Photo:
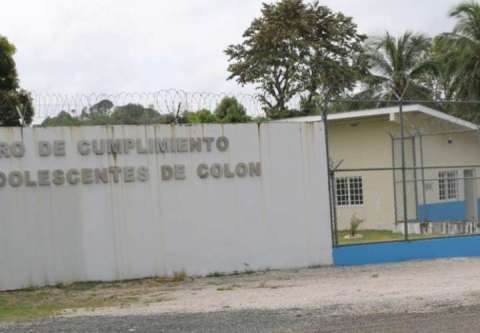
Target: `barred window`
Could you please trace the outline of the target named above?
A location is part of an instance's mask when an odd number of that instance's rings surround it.
[[[362,177],[342,177],[340,178],[336,178],[336,197],[337,205],[342,207],[349,206],[356,206],[364,204],[363,191],[363,181]]]
[[[349,185],[348,178],[337,178],[336,181],[336,196],[337,204],[340,206],[348,206],[349,204],[349,189],[348,191]]]
[[[439,200],[447,200],[458,199],[458,171],[454,170],[455,171],[443,171],[439,172]]]

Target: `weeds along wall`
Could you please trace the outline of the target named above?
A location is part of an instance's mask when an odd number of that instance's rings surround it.
[[[180,271],[191,275],[265,269],[279,269],[331,264],[332,256],[326,151],[322,123],[309,124],[280,123],[274,124],[211,125],[178,127],[165,125],[147,126],[44,128],[0,128],[0,290],[6,290],[78,281],[99,280],[106,281],[170,275]]]

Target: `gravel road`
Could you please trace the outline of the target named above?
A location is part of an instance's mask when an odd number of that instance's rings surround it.
[[[104,317],[82,317],[47,320],[33,323],[0,328],[0,332],[5,333],[116,333],[124,332],[147,333],[185,333],[189,332],[202,333],[303,333],[338,332],[347,333],[353,332],[370,333],[384,332],[393,333],[413,332],[430,333],[456,332],[467,333],[478,333],[480,325],[480,307],[461,307],[433,313],[415,314],[381,314],[365,316],[325,316],[322,310],[311,310],[299,309],[275,311],[242,311],[220,312],[201,314],[168,314],[149,316]]]
[[[330,315],[360,315],[382,313],[426,312],[447,306],[454,307],[480,305],[480,259],[462,259],[410,262],[398,264],[349,267],[327,267],[294,271],[277,271],[232,277],[204,278],[172,288],[150,291],[163,301],[145,305],[142,301],[127,308],[105,308],[94,311],[77,311],[71,315],[77,316],[103,315],[108,316],[153,315],[164,313],[196,313],[251,310],[280,310],[296,308],[324,309]]]
[[[293,271],[271,272],[231,277],[202,278],[176,286],[150,290],[146,290],[148,297],[129,307],[86,310],[65,313],[62,317],[29,323],[0,326],[0,333],[33,332],[37,333],[124,332],[203,332],[302,333],[325,332],[480,332],[480,259],[473,258],[403,263],[399,264],[343,268],[333,267]],[[149,299],[161,300],[153,303],[144,302]]]

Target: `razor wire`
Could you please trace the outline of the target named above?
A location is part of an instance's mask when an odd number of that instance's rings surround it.
[[[84,94],[76,93],[72,94],[64,93],[34,91],[30,92],[35,113],[33,123],[40,123],[48,117],[54,117],[61,112],[66,112],[74,116],[80,116],[83,111],[86,111],[103,101],[110,101],[114,107],[124,106],[130,104],[135,104],[153,109],[162,115],[171,114],[176,114],[186,112],[195,112],[204,109],[214,111],[224,98],[229,97],[234,97],[241,104],[245,107],[247,114],[253,117],[258,117],[264,115],[261,104],[256,95],[241,93],[230,93],[222,92],[218,93],[206,92],[192,92],[174,89],[167,89],[150,92],[131,92],[109,93],[90,93]],[[12,106],[13,102],[9,99],[5,97],[0,99],[0,111],[4,108]]]

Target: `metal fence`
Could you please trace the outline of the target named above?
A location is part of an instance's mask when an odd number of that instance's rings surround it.
[[[332,215],[335,246],[395,241],[408,241],[444,237],[466,236],[480,234],[480,131],[474,120],[466,122],[465,118],[475,119],[476,103],[457,103],[405,101],[397,102],[364,102],[344,100],[328,103],[328,110],[337,110],[328,114],[327,131],[330,166]]]

